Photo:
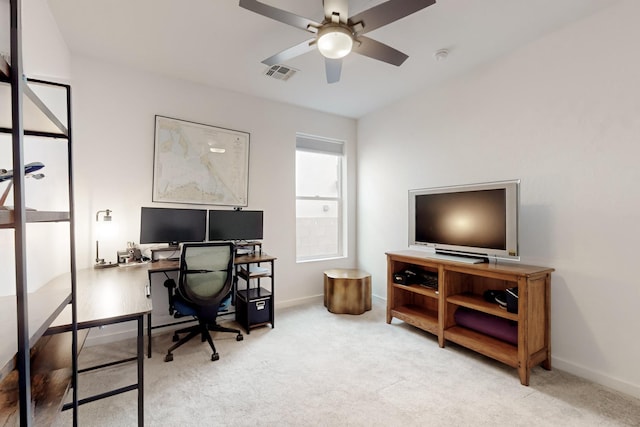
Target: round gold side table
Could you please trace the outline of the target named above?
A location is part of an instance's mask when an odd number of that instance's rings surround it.
[[[361,314],[367,311],[371,310],[371,278],[370,274],[362,270],[356,269],[331,269],[324,272],[324,304],[330,312],[338,314]]]

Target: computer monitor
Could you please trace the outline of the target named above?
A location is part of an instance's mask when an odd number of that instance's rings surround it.
[[[209,210],[209,236],[208,240],[212,241],[227,240],[238,241],[247,240],[261,240],[263,237],[263,211],[235,210]]]
[[[183,242],[201,242],[205,240],[206,236],[206,217],[207,211],[203,209],[154,208],[150,207],[141,207],[141,217],[140,244],[159,243],[168,243],[171,245],[176,245]]]

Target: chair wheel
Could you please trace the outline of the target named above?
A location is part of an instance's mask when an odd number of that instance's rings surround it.
[[[164,361],[167,362],[173,361],[173,354],[169,353],[170,354],[165,355]]]
[[[174,342],[178,342],[179,341],[179,337],[178,334],[174,334],[172,338],[173,343]]]
[[[243,341],[243,336],[242,334],[238,334],[236,337],[236,341]]]
[[[220,357],[218,353],[213,353],[211,357],[211,361],[216,361],[220,359]]]

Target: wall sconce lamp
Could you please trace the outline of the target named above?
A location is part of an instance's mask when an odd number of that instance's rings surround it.
[[[99,256],[99,238],[107,236],[107,231],[108,225],[110,225],[112,221],[111,210],[107,209],[105,210],[100,210],[96,212],[96,220],[98,228],[98,237],[96,240],[96,257],[95,261],[94,268],[98,268],[113,267],[118,265],[115,263],[107,262]],[[100,221],[100,214],[103,214],[102,223]]]

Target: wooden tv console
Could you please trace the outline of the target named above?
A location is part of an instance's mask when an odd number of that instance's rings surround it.
[[[531,367],[540,365],[547,370],[551,369],[550,324],[550,288],[552,268],[532,266],[515,263],[498,263],[468,264],[428,257],[425,253],[413,250],[387,252],[387,323],[391,323],[394,317],[437,336],[440,347],[444,347],[446,341],[451,341],[518,369],[521,384],[529,385]],[[456,324],[455,311],[462,307],[517,322],[517,346]],[[401,272],[408,268],[438,273],[438,291],[414,284],[407,285],[394,283],[394,273]],[[518,286],[518,313],[511,313],[494,303],[485,302],[482,294],[487,290],[503,290]]]

